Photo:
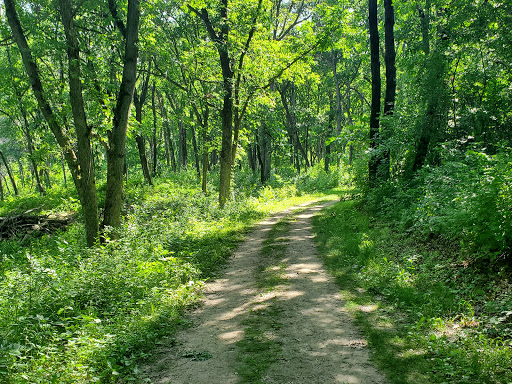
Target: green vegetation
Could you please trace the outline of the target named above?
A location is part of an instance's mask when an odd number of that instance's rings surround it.
[[[281,350],[279,342],[276,338],[275,331],[279,330],[281,312],[278,300],[273,297],[262,302],[254,303],[248,318],[243,321],[244,328],[244,338],[236,344],[240,350],[239,359],[240,363],[237,369],[243,383],[263,383],[262,379],[265,372],[278,357]],[[269,232],[268,238],[264,242],[256,280],[258,288],[261,289],[263,295],[268,295],[285,283],[283,273],[286,266],[281,263],[288,241],[285,236],[289,228],[289,216],[275,224]]]
[[[493,255],[497,252],[488,249],[490,239],[494,236],[495,221],[501,220],[500,213],[485,215],[487,225],[463,232],[466,221],[454,219],[474,213],[467,210],[467,204],[487,204],[491,201],[500,204],[503,194],[479,189],[488,199],[483,201],[476,196],[457,199],[469,184],[493,182],[469,177],[461,179],[462,185],[446,183],[449,175],[445,174],[442,184],[439,173],[461,168],[462,164],[451,164],[434,170],[439,174],[419,185],[415,197],[406,199],[400,194],[393,199],[389,191],[379,190],[380,195],[369,194],[365,201],[353,188],[347,188],[341,202],[329,208],[314,220],[318,243],[327,266],[341,288],[345,304],[367,336],[376,361],[394,383],[509,383],[512,379],[510,370],[512,329],[509,267]],[[443,226],[442,232],[435,232],[433,222]],[[500,166],[484,172],[500,172]],[[375,205],[375,198],[381,199],[385,204]],[[375,206],[387,208],[376,212]],[[447,200],[452,204],[442,205]]]
[[[158,340],[173,333],[180,322],[181,311],[198,300],[203,282],[216,273],[250,226],[268,213],[308,200],[314,196],[300,192],[302,183],[275,180],[276,189],[270,186],[252,190],[252,195],[239,195],[239,200],[231,202],[221,211],[214,196],[201,193],[195,183],[188,180],[185,173],[170,179],[155,179],[155,187],[135,183],[126,189],[125,220],[118,232],[119,240],[110,240],[87,249],[80,220],[64,232],[21,243],[19,239],[0,241],[1,272],[0,277],[0,374],[4,383],[75,383],[112,382],[121,377],[126,380],[135,379],[138,373],[137,361],[145,357]],[[78,206],[64,195],[60,199],[55,188],[55,197],[45,201],[45,211],[73,210]],[[24,200],[23,209],[40,205],[40,199],[29,197]]]
[[[17,383],[114,382],[118,377],[136,381],[138,361],[162,335],[171,334],[180,321],[181,310],[197,301],[203,281],[213,276],[253,222],[268,213],[342,185],[346,188],[341,203],[316,222],[327,265],[337,277],[360,324],[365,328],[381,362],[396,382],[510,382],[512,226],[512,59],[512,2],[495,0],[420,0],[413,2],[365,0],[196,0],[184,1],[95,0],[73,1],[0,0],[0,381]],[[42,234],[39,224],[24,224],[15,237],[4,218],[26,213],[75,218],[75,223],[59,232]],[[260,286],[270,289],[280,282],[279,271],[262,266]],[[247,333],[256,340],[267,323],[256,320],[247,324]],[[264,252],[279,252],[279,241],[274,238]],[[262,371],[251,372],[248,362],[247,380],[257,380]]]

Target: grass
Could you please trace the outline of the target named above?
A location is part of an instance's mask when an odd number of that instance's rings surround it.
[[[276,223],[269,232],[268,238],[264,242],[256,277],[256,286],[261,290],[261,294],[270,297],[262,302],[258,302],[254,304],[247,319],[243,320],[244,330],[244,338],[237,343],[238,349],[238,362],[237,371],[242,383],[261,384],[265,373],[272,364],[279,358],[281,347],[277,333],[281,326],[280,319],[282,312],[278,300],[272,296],[272,292],[279,289],[279,286],[286,283],[284,276],[286,265],[282,262],[288,242],[286,235],[289,231],[291,216],[287,216]]]
[[[510,337],[508,331],[510,303],[506,281],[459,264],[452,248],[447,249],[436,243],[418,243],[403,234],[393,232],[385,220],[372,217],[357,200],[348,199],[328,208],[313,221],[317,242],[326,265],[339,285],[347,307],[366,336],[376,362],[392,382],[398,384],[448,383],[452,384],[479,383],[512,383],[510,364],[512,357]],[[353,194],[353,190],[346,190],[347,195]]]
[[[215,276],[244,235],[254,223],[270,213],[313,199],[315,195],[299,191],[293,183],[256,190],[229,203],[224,210],[219,210],[215,193],[206,196],[199,192],[198,186],[183,180],[159,179],[153,188],[142,184],[129,185],[126,190],[125,221],[120,231],[121,239],[88,249],[84,245],[84,232],[80,220],[64,232],[40,238],[24,244],[14,240],[0,242],[0,383],[105,383],[140,380],[138,362],[148,356],[158,341],[173,334],[182,322],[181,314],[185,308],[195,305],[200,297],[204,281]],[[55,188],[43,207],[44,212],[77,209],[77,201],[69,197],[68,191]],[[17,209],[25,210],[41,204],[41,198],[32,196],[22,196],[16,201],[7,201],[0,208],[4,213]]]

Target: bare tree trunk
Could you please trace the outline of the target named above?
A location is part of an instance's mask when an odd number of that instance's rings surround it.
[[[196,132],[194,124],[191,124],[191,128],[192,142],[194,154],[195,166],[198,177],[199,178],[201,178],[201,174],[199,162],[199,155],[197,141],[196,136]],[[190,115],[191,121],[194,119],[193,112],[191,109],[191,117]]]
[[[64,157],[61,151],[61,161],[63,176],[64,182],[64,186],[68,185],[67,184],[67,182],[66,167]]]
[[[113,126],[108,138],[109,142],[107,153],[107,185],[103,226],[119,227],[121,223],[121,211],[123,196],[123,176],[126,159],[126,138],[128,122],[128,118],[135,88],[138,56],[138,45],[140,4],[139,0],[128,0],[128,5],[127,20],[124,37],[125,37],[124,62],[122,79],[114,111]],[[114,4],[113,2],[109,1],[109,5]]]
[[[19,159],[17,160],[20,177],[20,179],[22,187],[23,189],[25,186],[25,175],[23,165],[21,159]]]
[[[10,193],[10,190],[6,179],[4,174],[0,174],[1,177],[3,181],[3,185],[4,184],[7,191],[7,193],[11,194]]]
[[[372,90],[372,96],[370,120],[370,151],[371,149],[369,164],[369,181],[370,187],[375,187],[378,174],[379,156],[377,152],[379,144],[379,126],[381,102],[381,84],[380,69],[379,46],[379,40],[377,14],[377,0],[369,0],[369,20],[370,40],[371,62]]]
[[[164,100],[161,94],[157,91],[157,96],[159,101],[161,118],[162,118],[162,131],[164,142],[164,147],[166,163],[167,167],[170,168],[170,137],[169,126],[167,118],[167,112],[164,104]]]
[[[333,133],[334,108],[333,107],[334,102],[332,94],[329,94],[329,107],[328,124],[328,128],[327,135],[329,140],[332,135]],[[324,169],[326,173],[328,173],[330,169],[331,153],[331,143],[328,143],[325,148]]]
[[[178,120],[179,141],[178,152],[178,158],[179,168],[187,168],[188,164],[188,160],[187,143],[186,138],[187,140],[187,131],[185,126],[182,120],[180,120],[182,119]]]
[[[207,105],[206,106],[203,115],[203,134],[202,139],[203,143],[202,162],[202,189],[203,193],[207,194],[207,173],[209,168],[208,155],[208,137],[209,115],[209,109]]]
[[[300,152],[305,161],[306,168],[311,167],[306,153],[300,141],[297,129],[297,118],[295,113],[296,103],[296,99],[295,86],[292,82],[286,81],[283,84],[282,89],[279,90],[281,97],[282,102],[285,109],[286,114],[287,124],[292,142],[296,152]],[[300,172],[300,161],[297,156],[296,164],[299,174]],[[287,95],[288,90],[290,90],[290,104],[288,104]]]
[[[392,0],[384,0],[385,12],[385,54],[386,76],[386,88],[384,104],[384,116],[391,117],[393,114],[395,102],[396,88],[396,72],[395,61],[396,55],[394,41],[394,9],[392,4]],[[388,180],[390,175],[390,151],[388,147],[384,148],[380,166],[380,172],[383,180]],[[390,128],[387,121],[385,126],[384,123],[381,128],[381,142],[385,141],[388,137]]]
[[[257,169],[257,143],[249,143],[247,151],[248,155],[248,159],[249,165],[253,174],[255,174]]]
[[[16,196],[19,194],[18,188],[17,188],[15,180],[9,165],[2,151],[0,151],[0,156],[4,164],[11,182],[14,192]]]
[[[137,133],[135,138],[138,150],[141,165],[143,174],[145,180],[149,185],[153,185],[148,162],[146,151],[145,139],[141,133]],[[136,111],[136,121],[140,124],[142,124],[142,109],[144,104],[146,100],[149,86],[149,80],[150,76],[151,75],[147,74],[143,81],[140,96],[135,88],[133,99]]]
[[[332,67],[335,86],[336,96],[336,134],[340,136],[342,129],[342,117],[343,119],[342,104],[341,89],[340,82],[338,76],[337,70],[338,58],[338,51],[333,50],[331,51],[332,57]]]
[[[264,122],[259,126],[259,143],[257,151],[258,159],[260,166],[260,180],[261,184],[265,184],[270,179],[271,173],[271,136]]]
[[[156,87],[155,82],[153,82],[152,93],[152,104],[153,124],[152,141],[151,145],[152,161],[152,175],[155,176],[157,172],[157,164],[158,160],[157,157],[158,151],[157,128],[157,118],[155,98]]]

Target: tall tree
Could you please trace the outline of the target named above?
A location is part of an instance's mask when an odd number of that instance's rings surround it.
[[[385,141],[389,136],[390,125],[389,120],[393,115],[396,93],[396,64],[395,66],[396,57],[394,35],[394,26],[395,22],[394,13],[394,8],[391,0],[384,0],[385,14],[385,56],[386,78],[386,86],[383,115],[388,118],[385,124],[382,124],[380,136],[381,142],[385,147],[381,150],[382,156],[379,168],[382,179],[386,181],[389,177],[390,167],[390,151]]]
[[[125,45],[123,59],[123,73],[114,111],[112,129],[108,132],[107,169],[107,183],[103,226],[119,227],[121,220],[121,213],[123,190],[123,173],[125,164],[126,148],[126,140],[129,114],[134,92],[137,72],[139,30],[140,8],[140,0],[128,0],[127,20],[126,27],[120,27],[121,33],[124,29]],[[116,10],[111,6],[112,13],[116,15],[117,24],[121,23]],[[108,0],[110,5],[113,0]]]
[[[84,88],[80,42],[82,30],[76,27],[76,19],[82,6],[73,7],[70,0],[60,0],[58,4],[58,12],[65,36],[69,93],[69,103],[73,119],[74,134],[67,129],[66,117],[64,113],[51,105],[49,94],[45,90],[39,68],[28,43],[17,12],[14,0],[7,0],[5,4],[6,14],[14,39],[19,49],[38,106],[63,153],[79,196],[85,219],[86,239],[89,246],[93,245],[97,238],[99,228],[93,160],[91,154],[91,138],[96,135],[93,131],[93,125],[88,123],[86,106],[83,95]],[[103,142],[107,150],[107,187],[105,203],[105,225],[116,226],[120,225],[120,213],[122,197],[122,179],[124,163],[126,131],[129,111],[132,99],[136,70],[138,50],[137,46],[139,23],[139,0],[128,0],[127,27],[123,25],[125,46],[123,56],[123,75],[113,116],[113,127],[108,133],[108,143]],[[115,2],[111,1],[108,6],[115,9]],[[121,23],[116,10],[115,19]],[[105,15],[105,23],[110,22]]]
[[[92,170],[92,165],[90,153],[90,132],[80,110],[83,104],[81,97],[73,101],[72,109],[74,116],[76,112],[76,141],[77,152],[75,152],[71,139],[61,126],[44,90],[38,66],[34,59],[26,38],[13,0],[5,0],[6,14],[13,36],[21,54],[25,68],[29,77],[32,89],[38,103],[39,107],[58,143],[64,151],[64,155],[73,178],[83,208],[86,227],[86,236],[88,245],[92,245],[96,239],[99,229],[96,200],[96,190]],[[80,75],[80,62],[77,58],[79,52],[76,42],[76,37],[71,14],[65,10],[61,4],[61,14],[62,22],[65,23],[69,69],[70,96],[81,92]]]
[[[133,100],[136,111],[136,120],[139,125],[139,130],[135,138],[139,155],[140,163],[142,168],[143,174],[145,180],[149,185],[153,184],[149,167],[149,163],[147,158],[146,149],[146,141],[143,134],[140,130],[142,125],[142,114],[144,103],[146,102],[149,88],[149,84],[150,76],[151,64],[148,70],[142,80],[141,89],[139,93],[135,87],[134,94],[134,100]]]
[[[380,64],[379,37],[378,29],[377,6],[377,0],[369,0],[369,21],[370,41],[371,63],[371,72],[372,96],[370,118],[370,148],[371,150],[369,164],[369,178],[370,186],[375,186],[378,174],[379,162],[378,145],[379,147],[379,127],[381,103],[381,87]]]

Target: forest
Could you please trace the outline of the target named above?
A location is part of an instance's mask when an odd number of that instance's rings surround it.
[[[493,0],[341,1],[333,0],[0,0],[0,383],[109,383],[144,382],[140,368],[160,342],[188,324],[183,312],[199,303],[205,282],[218,275],[248,231],[261,219],[285,208],[324,199],[337,200],[313,219],[317,247],[330,274],[335,278],[351,316],[368,341],[374,362],[391,383],[511,383],[512,373],[512,2]],[[262,367],[258,377],[240,375],[243,383],[262,383]]]

